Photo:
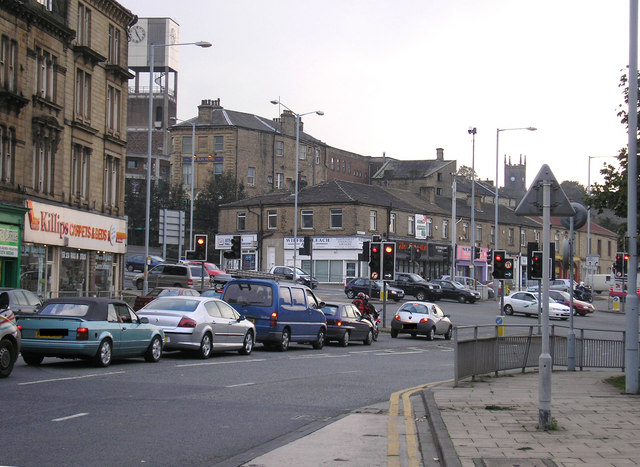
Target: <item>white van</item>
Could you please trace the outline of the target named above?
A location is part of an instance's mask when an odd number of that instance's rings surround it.
[[[586,276],[586,283],[591,285],[594,292],[599,294],[603,292],[608,292],[613,284],[615,279],[613,274],[609,273],[610,274],[594,274],[593,276],[589,275]]]

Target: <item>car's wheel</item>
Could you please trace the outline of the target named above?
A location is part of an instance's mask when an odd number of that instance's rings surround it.
[[[428,331],[426,336],[427,338],[427,340],[433,340],[435,336],[435,326],[432,326]]]
[[[448,330],[447,331],[444,335],[444,339],[446,340],[450,340],[452,337],[452,326],[449,326]]]
[[[458,298],[459,303],[465,303],[466,299],[467,298],[463,295],[459,295]]]
[[[505,305],[504,310],[505,314],[508,315],[513,315],[513,307],[510,305]]]
[[[162,341],[159,336],[155,336],[152,341],[144,356],[144,357],[147,362],[153,362],[153,363],[157,362],[161,359],[162,351]]]
[[[143,279],[138,279],[136,282],[136,287],[138,290],[142,290],[143,289],[144,281]]]
[[[248,331],[244,338],[243,343],[243,347],[239,351],[240,354],[245,355],[250,355],[253,349],[254,345],[254,339],[252,331]]]
[[[394,329],[392,329],[390,333],[391,337],[393,338],[397,338],[398,334],[398,330]]]
[[[347,347],[349,343],[350,335],[348,331],[346,331],[343,335],[341,339],[339,341],[339,345],[343,347]]]
[[[128,264],[127,267],[127,271],[132,272],[134,271],[134,266],[132,264]]]
[[[373,335],[373,340],[376,341],[378,340],[379,330],[377,327],[375,327],[372,329]]]
[[[400,300],[400,298],[399,297],[394,297],[393,299],[395,302],[399,302]]]
[[[364,345],[371,345],[373,341],[373,333],[370,329],[367,334],[366,340],[365,338],[363,341]]]
[[[203,337],[201,341],[200,347],[198,352],[200,359],[207,359],[211,357],[212,351],[212,339],[211,334],[207,332]]]
[[[348,290],[346,293],[346,294],[349,299],[353,299],[355,296],[355,294],[353,290]]]
[[[113,353],[113,345],[109,339],[103,339],[100,344],[97,352],[94,358],[94,362],[96,366],[101,367],[105,367],[109,366],[112,360]]]
[[[415,297],[417,301],[424,301],[426,297],[424,291],[418,291],[415,296]]]
[[[417,333],[415,332],[413,332],[410,334],[412,338],[416,338],[417,337]]]
[[[9,376],[11,373],[14,365],[15,357],[15,350],[12,344],[9,340],[4,340],[0,342],[0,377],[3,378]]]
[[[318,333],[317,338],[317,340],[312,344],[313,348],[319,350],[323,348],[324,346],[326,334],[326,330],[323,328],[321,328]]]
[[[290,332],[288,328],[285,328],[282,332],[281,339],[279,345],[277,346],[278,350],[283,352],[288,350],[288,349],[290,342]]]
[[[42,355],[25,352],[21,353],[23,359],[27,365],[36,366],[41,364],[44,358],[44,356]]]

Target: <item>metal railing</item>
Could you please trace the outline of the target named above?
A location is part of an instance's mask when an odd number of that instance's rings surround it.
[[[461,379],[491,373],[507,370],[533,368],[538,367],[538,362],[542,347],[542,338],[539,324],[523,325],[479,325],[454,327],[455,354],[454,359],[454,379],[456,386]],[[625,365],[625,331],[594,329],[585,328],[576,330],[575,347],[575,361],[580,370],[587,368],[619,368],[624,371]],[[567,338],[568,326],[560,325],[552,325],[550,331],[550,349],[553,366],[568,366]],[[519,334],[514,332],[519,328],[527,328],[527,332]],[[461,334],[471,334],[461,338]]]

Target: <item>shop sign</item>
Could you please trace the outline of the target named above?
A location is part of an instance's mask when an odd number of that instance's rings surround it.
[[[0,256],[7,257],[18,257],[19,237],[19,228],[15,226],[0,224]]]
[[[364,239],[359,237],[312,237],[312,250],[361,250],[362,248],[363,241],[370,239],[368,238]],[[285,237],[283,246],[285,250],[292,250],[294,247],[294,237]],[[304,235],[301,235],[296,238],[298,248],[302,248],[304,243]]]
[[[29,242],[62,246],[91,250],[104,251],[115,253],[126,253],[127,224],[124,219],[109,217],[78,210],[27,200],[25,205],[29,210],[26,214],[24,236],[24,241]]]
[[[427,219],[426,215],[420,214],[415,214],[415,239],[427,239]]]
[[[229,235],[223,234],[225,235],[215,235],[215,249],[222,250],[231,250],[231,240],[235,236],[231,234]],[[241,235],[241,248],[244,250],[249,250],[257,248],[257,234],[248,234],[246,235]]]
[[[467,261],[471,261],[471,253],[472,251],[471,246],[465,246],[457,245],[457,254],[456,256],[458,260]],[[487,262],[488,254],[488,248],[480,248],[480,258],[474,261],[478,262]]]

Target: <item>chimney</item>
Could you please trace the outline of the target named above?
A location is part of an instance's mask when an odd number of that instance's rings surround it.
[[[198,117],[197,122],[201,124],[210,124],[213,122],[212,115],[212,111],[216,109],[222,109],[222,106],[220,104],[220,98],[216,99],[203,99],[198,107]]]
[[[443,161],[444,159],[444,149],[442,148],[436,148],[436,159],[440,161]]]
[[[281,115],[281,117],[278,122],[281,123],[281,130],[284,135],[289,136],[295,137],[295,127],[296,117],[292,112],[288,110],[284,110]],[[279,119],[275,119],[276,123]]]

